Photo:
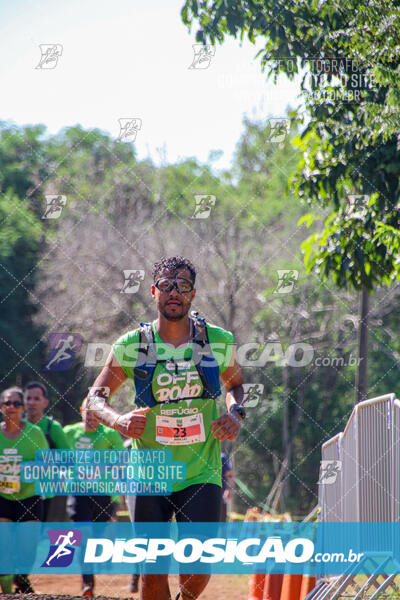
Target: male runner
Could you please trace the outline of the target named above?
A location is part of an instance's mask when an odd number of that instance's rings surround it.
[[[24,401],[26,419],[40,428],[46,437],[50,449],[69,449],[70,445],[67,437],[63,430],[62,425],[51,416],[44,415],[49,404],[47,388],[42,382],[32,381],[25,386]],[[49,515],[51,503],[54,503],[54,499],[51,495],[43,498],[43,511],[42,520],[47,522]],[[61,513],[65,509],[65,500],[63,499],[57,507]]]
[[[24,398],[23,391],[17,387],[5,389],[0,395],[0,409],[3,419],[0,425],[0,522],[15,522],[40,521],[42,516],[42,498],[36,494],[34,482],[27,482],[21,479],[21,463],[35,460],[35,451],[42,449],[48,449],[48,444],[44,435],[40,428],[28,422],[23,419]],[[33,564],[34,560],[36,541],[34,535],[20,539],[10,540],[8,544],[3,540],[3,552],[5,547],[12,551],[12,545],[19,547],[22,543],[26,552],[27,562]],[[18,574],[14,579],[18,593],[34,593],[33,589],[27,574]],[[0,575],[0,584],[4,593],[11,592],[13,575],[5,576]],[[22,536],[21,530],[15,535]]]
[[[115,431],[101,424],[93,411],[86,410],[86,402],[85,400],[82,409],[82,421],[67,426],[63,429],[67,436],[72,449],[88,449],[92,450],[113,449],[119,450],[124,448],[121,436]],[[111,520],[112,516],[112,501],[111,496],[91,495],[68,496],[67,511],[72,521],[77,522],[106,522]],[[95,578],[93,574],[82,574],[82,595],[90,597],[94,595]]]
[[[227,518],[227,512],[228,502],[232,501],[234,482],[234,472],[228,456],[223,452],[221,452],[222,470],[222,494],[221,513],[220,518],[221,522],[226,522]]]
[[[236,439],[245,412],[241,405],[243,401],[243,378],[233,351],[233,336],[230,332],[188,316],[196,292],[194,288],[196,272],[190,260],[180,257],[173,257],[156,262],[153,271],[154,282],[150,291],[157,307],[158,319],[152,323],[125,334],[115,343],[104,367],[93,386],[106,386],[112,395],[127,378],[133,379],[136,387],[136,405],[149,407],[147,412],[132,411],[121,415],[104,402],[104,409],[99,408],[98,397],[88,401],[102,422],[133,439],[133,447],[140,449],[161,449],[167,446],[172,452],[172,459],[186,462],[186,481],[173,482],[170,496],[135,496],[134,522],[167,522],[175,514],[176,522],[219,522],[221,497],[221,470],[220,441]],[[167,600],[171,599],[167,574],[154,575],[144,574],[141,587],[141,600]],[[210,577],[206,574],[188,575],[180,574],[180,600],[193,600],[199,597]],[[219,380],[223,383],[227,392],[226,398],[227,412],[218,418],[216,399],[220,393]],[[214,355],[211,348],[218,344],[219,351]]]

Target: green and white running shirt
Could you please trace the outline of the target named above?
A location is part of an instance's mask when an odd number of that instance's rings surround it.
[[[153,397],[159,402],[146,413],[147,420],[145,429],[141,438],[132,440],[132,447],[139,449],[160,449],[167,448],[171,450],[173,461],[184,461],[186,465],[186,482],[173,482],[172,491],[178,491],[192,485],[202,483],[211,483],[221,486],[221,471],[220,442],[211,435],[211,422],[219,417],[215,399],[202,398],[203,386],[194,362],[187,359],[189,349],[193,344],[178,348],[163,343],[157,332],[155,322],[152,323],[157,354],[163,361],[158,363],[154,372],[152,382]],[[122,335],[113,346],[115,356],[119,364],[129,378],[134,381],[134,369],[137,359],[137,350],[140,338],[139,328]],[[207,323],[207,332],[213,355],[218,362],[220,375],[229,365],[231,359],[233,346],[233,335],[228,331]],[[190,398],[185,400],[178,400],[179,397]],[[173,434],[179,430],[179,437]]]
[[[41,420],[38,421],[34,424],[41,429],[45,436],[48,441],[46,435],[48,432],[53,443],[55,449],[70,449],[70,444],[61,424],[55,419],[51,419],[47,416],[43,416]],[[42,497],[45,498],[51,498],[54,496],[50,494],[43,494]]]
[[[34,482],[30,483],[21,481],[20,476],[21,463],[25,461],[33,461],[35,457],[35,450],[48,449],[48,443],[41,429],[35,425],[25,421],[25,425],[24,429],[18,437],[14,439],[8,439],[0,430],[0,496],[9,500],[21,500],[35,495],[35,487]]]
[[[49,426],[49,420],[50,420],[48,416],[44,416],[42,419],[35,423],[42,431],[46,435],[48,431],[50,436],[56,449],[69,449],[70,445],[62,426],[56,419],[52,419]]]
[[[85,430],[82,422],[64,426],[64,431],[69,441],[71,449],[93,449],[97,450],[106,449],[115,449],[119,450],[124,448],[122,438],[118,432],[100,423],[95,431],[89,432]]]

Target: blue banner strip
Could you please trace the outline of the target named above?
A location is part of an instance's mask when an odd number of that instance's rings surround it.
[[[0,523],[0,573],[103,573],[107,574],[132,573],[213,573],[219,574],[284,573],[315,575],[342,574],[351,570],[356,573],[370,574],[376,572],[384,574],[400,573],[400,523],[164,523]]]

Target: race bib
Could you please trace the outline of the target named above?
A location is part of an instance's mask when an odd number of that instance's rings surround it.
[[[94,444],[92,440],[91,439],[87,437],[81,436],[78,441],[75,442],[75,449],[92,449]]]
[[[171,417],[156,415],[156,441],[161,444],[168,445],[186,445],[205,441],[205,436],[203,416],[200,412],[196,414],[184,417]]]
[[[19,476],[16,476],[0,474],[0,493],[7,494],[14,494],[20,492],[20,480]]]

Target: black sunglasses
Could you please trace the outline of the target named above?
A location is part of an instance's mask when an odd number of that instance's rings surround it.
[[[168,293],[175,287],[178,293],[188,293],[194,289],[193,283],[191,281],[184,278],[177,278],[173,279],[167,278],[162,278],[157,280],[154,285],[162,292]]]
[[[15,407],[19,407],[23,406],[23,402],[22,402],[19,400],[14,401],[8,400],[7,401],[3,401],[3,403],[2,404],[8,407],[13,406]]]

